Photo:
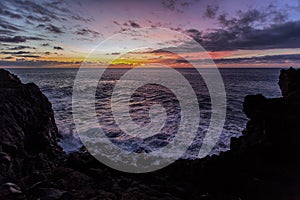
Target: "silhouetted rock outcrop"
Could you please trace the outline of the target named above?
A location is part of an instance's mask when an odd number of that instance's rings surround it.
[[[22,84],[18,77],[0,68],[0,157],[0,185],[9,190],[13,191],[17,194],[19,189],[15,189],[9,182],[15,182],[21,179],[28,179],[28,184],[32,184],[40,178],[38,177],[50,172],[56,167],[61,159],[64,159],[64,154],[57,143],[59,137],[52,109],[51,104],[34,83]]]
[[[278,83],[282,92],[282,96],[285,97],[289,97],[289,96],[294,94],[295,93],[299,93],[300,87],[300,71],[295,69],[291,67],[290,69],[286,70],[282,70],[279,78],[279,82]]]
[[[262,144],[268,143],[269,148],[273,148],[279,153],[286,157],[295,154],[299,156],[300,140],[300,125],[298,122],[300,118],[300,70],[296,70],[291,68],[287,70],[281,70],[279,85],[281,89],[283,97],[282,98],[268,99],[260,95],[250,95],[245,97],[245,99],[243,108],[245,113],[250,120],[247,125],[247,135],[257,139]]]

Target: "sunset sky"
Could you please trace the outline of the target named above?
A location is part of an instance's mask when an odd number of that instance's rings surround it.
[[[188,35],[201,44],[208,52],[218,67],[264,67],[299,66],[300,60],[300,1],[295,0],[281,1],[246,0],[166,0],[146,1],[130,0],[126,1],[116,0],[112,1],[96,0],[37,1],[9,0],[2,0],[0,4],[0,67],[78,67],[91,50],[95,48],[100,42],[115,34],[125,31],[136,30],[145,27],[167,28]],[[121,62],[117,61],[113,63],[117,66],[133,66],[141,64],[154,58],[163,62],[170,59],[170,55],[164,52],[145,52],[131,53],[131,58],[125,59]],[[102,63],[111,55],[120,53],[125,49],[118,49],[117,44],[107,48],[100,59]],[[186,52],[189,57],[193,57],[193,52]]]

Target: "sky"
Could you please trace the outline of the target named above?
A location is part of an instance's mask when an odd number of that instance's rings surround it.
[[[0,67],[79,67],[93,49],[102,42],[120,33],[128,33],[122,40],[129,40],[133,33],[148,27],[169,29],[193,38],[206,50],[218,67],[278,67],[293,66],[298,67],[300,62],[300,0],[273,1],[251,0],[157,0],[153,1],[123,0],[106,1],[102,0],[50,0],[46,1],[40,0],[1,0],[0,5]],[[146,49],[141,52],[131,52],[109,64],[119,67],[127,67],[143,65],[150,62],[170,63],[174,66],[184,67],[189,65],[172,54],[156,49]],[[111,55],[119,55],[127,49],[120,49],[117,41],[114,44],[101,49],[103,54],[92,64],[99,66],[107,61]],[[206,59],[199,57],[190,45],[185,51],[186,57],[196,60]],[[180,45],[173,34],[166,36],[173,45]],[[143,40],[156,39],[148,37]]]

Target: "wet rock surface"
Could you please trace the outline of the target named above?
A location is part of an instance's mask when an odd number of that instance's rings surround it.
[[[300,199],[300,122],[300,103],[299,70],[290,69],[281,71],[279,84],[282,91],[283,97],[269,100],[261,95],[252,95],[245,97],[244,106],[245,115],[250,119],[245,130],[240,138],[233,138],[231,144],[231,150],[217,155],[199,160],[180,160],[161,170],[144,174],[131,174],[119,172],[109,168],[98,162],[83,148],[78,152],[68,155],[64,153],[57,143],[60,138],[55,123],[50,103],[34,83],[24,84],[15,76],[4,70],[0,70],[0,199],[114,199],[240,199]]]

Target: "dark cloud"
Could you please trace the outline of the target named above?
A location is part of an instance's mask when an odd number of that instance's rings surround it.
[[[44,38],[38,37],[32,36],[34,37],[26,37],[26,39],[31,40],[38,40],[36,41],[41,40],[46,40]],[[45,37],[45,36],[44,35],[44,37]]]
[[[88,28],[82,28],[78,29],[75,33],[75,34],[80,35],[86,36],[91,35],[96,36],[100,34],[99,32],[91,30]]]
[[[39,58],[42,56],[34,55],[18,55],[19,57],[30,58]]]
[[[10,37],[0,36],[0,42],[16,43],[26,42],[28,40],[44,40],[43,38],[39,37],[30,37],[18,36]]]
[[[9,56],[7,57],[2,58],[4,59],[13,59],[15,57]]]
[[[163,7],[167,9],[172,11],[183,12],[184,8],[188,7],[189,6],[193,3],[193,1],[181,0],[162,0],[161,2]]]
[[[14,6],[18,7],[18,8],[26,10],[29,13],[34,13],[38,15],[40,15],[44,17],[50,17],[48,18],[59,20],[59,19],[56,14],[55,10],[49,9],[48,10],[48,6],[43,5],[38,3],[38,2],[26,0],[25,1],[19,0],[12,0],[11,3],[15,5]]]
[[[87,23],[93,21],[93,19],[92,18],[84,17],[80,16],[79,14],[74,12],[67,3],[66,1],[55,0],[49,1],[40,1],[20,0],[11,0],[10,2],[14,7],[19,9],[20,10],[24,13],[33,13],[36,15],[31,17],[30,16],[30,20],[37,21],[51,21],[55,20],[60,21],[65,21],[68,19],[72,19],[82,21]]]
[[[218,64],[223,64],[242,63],[278,63],[292,62],[299,62],[300,60],[300,54],[286,54],[284,55],[273,55],[261,56],[242,58],[221,59],[214,59],[214,62]]]
[[[189,63],[187,60],[183,59],[177,59],[175,62],[179,64],[184,63]]]
[[[82,21],[86,23],[94,21],[94,19],[92,18],[85,18],[78,15],[73,15],[71,18],[75,20]]]
[[[140,28],[140,25],[135,22],[130,20],[129,23],[131,27],[136,28]]]
[[[219,50],[242,49],[257,49],[280,48],[296,48],[300,47],[300,21],[296,21],[294,22],[288,22],[281,24],[274,24],[267,27],[263,29],[258,29],[248,26],[239,26],[231,29],[219,30],[208,34],[203,37],[202,45],[206,48],[212,50]]]
[[[36,67],[47,66],[54,65],[73,64],[77,64],[73,62],[66,62],[52,61],[34,60],[27,60],[24,58],[19,58],[14,61],[0,60],[0,66],[23,66]]]
[[[44,46],[50,46],[49,43],[44,43],[40,45],[42,46],[46,47]]]
[[[1,37],[0,35],[0,42],[4,42],[15,43],[26,42],[26,38],[21,36],[7,37]]]
[[[115,52],[111,53],[111,55],[120,55],[120,53],[118,52]]]
[[[175,31],[182,32],[183,30],[179,27],[176,28],[170,27],[170,29]],[[198,29],[197,31],[199,32]],[[189,30],[191,30],[190,28]],[[188,31],[188,30],[187,29],[187,31]]]
[[[14,31],[20,31],[21,29],[15,25],[5,21],[1,19],[0,26],[1,27],[4,29]]]
[[[155,53],[159,54],[164,53],[169,53],[173,51],[168,51],[161,49],[155,49],[157,50],[153,50],[148,53]]]
[[[184,32],[192,37],[206,49],[212,51],[214,51],[244,49],[252,50],[257,49],[282,48],[300,48],[300,21],[286,21],[284,13],[275,10],[261,11],[256,9],[252,9],[245,12],[238,11],[237,17],[228,17],[228,15],[224,14],[219,15],[217,19],[223,29],[215,29],[206,33],[202,33],[194,29],[187,30]]]
[[[8,10],[4,9],[0,7],[0,15],[2,15],[6,16],[10,18],[17,19],[21,19],[22,17],[22,16],[16,13],[11,12]]]
[[[40,17],[31,15],[30,15],[26,17],[28,18],[26,19],[32,20],[30,21],[41,22],[51,22],[51,19],[47,16]]]
[[[45,24],[40,24],[35,27],[37,28],[44,28],[45,26]]]
[[[18,31],[23,32],[29,28],[33,28],[34,26],[38,28],[42,28],[48,32],[56,34],[64,33],[64,30],[60,27],[53,23],[57,21],[59,25],[61,21],[74,20],[82,21],[86,23],[94,20],[89,17],[83,17],[78,13],[73,10],[70,6],[70,2],[63,1],[59,0],[43,1],[21,0],[11,0],[4,3],[0,2],[0,15],[14,19],[23,19],[22,23],[15,23],[20,25],[16,25],[11,22],[7,22],[1,18],[0,23],[0,28],[4,28],[0,32],[1,33],[7,35],[13,36],[14,32]],[[47,22],[49,24],[43,24]]]
[[[58,46],[54,46],[53,49],[58,50],[64,50],[62,47]]]
[[[215,18],[216,15],[219,8],[217,5],[208,5],[206,8],[205,13],[205,17],[210,18]]]
[[[4,29],[0,29],[0,34],[7,35],[12,35],[16,33],[15,31],[8,30]]]
[[[162,3],[163,7],[173,11],[174,9],[175,11],[175,8],[177,0],[163,0]]]
[[[123,23],[123,25],[129,27],[129,26],[133,28],[140,28],[141,26],[137,23],[132,20],[128,20],[130,21]]]
[[[199,31],[195,29],[189,29],[184,32],[191,37],[196,41],[200,43],[202,42],[202,33]]]
[[[29,49],[37,49],[34,47],[27,46],[21,45],[13,47],[6,49],[9,50],[16,50]]]
[[[114,24],[119,25],[120,25],[117,21],[113,21]]]
[[[14,55],[27,54],[31,53],[32,52],[26,51],[19,51],[15,52],[7,51],[2,51],[1,54],[9,54]]]
[[[51,24],[49,24],[45,29],[49,31],[50,32],[57,34],[65,33],[60,29],[60,28]]]
[[[265,26],[269,24],[275,24],[282,23],[286,22],[287,16],[287,14],[283,11],[279,11],[270,5],[265,10],[261,9],[262,10],[254,9],[250,9],[244,12],[240,11],[237,12],[237,17],[233,17],[229,18],[226,14],[221,14],[218,18],[219,23],[224,27],[227,28],[233,28],[249,26]]]

